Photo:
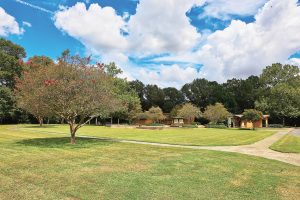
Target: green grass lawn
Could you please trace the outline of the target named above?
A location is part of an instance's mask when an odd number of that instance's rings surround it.
[[[69,144],[69,138],[62,135],[49,134],[25,131],[21,129],[15,129],[11,126],[0,126],[0,199],[85,199],[210,199],[299,199],[300,193],[300,167],[295,166],[276,161],[240,154],[210,151],[160,147],[104,141],[92,139],[78,139],[77,144],[73,146]]]
[[[282,138],[271,146],[270,148],[277,151],[289,153],[300,153],[300,137],[292,135],[288,134],[290,135],[287,135]]]
[[[227,129],[209,129],[201,128],[197,129],[183,128],[179,128],[159,130],[143,130],[139,129],[119,128],[113,128],[97,126],[86,126],[78,130],[78,135],[84,135],[108,138],[126,139],[133,140],[153,142],[189,145],[210,146],[221,145],[219,146],[237,145],[250,144],[263,139],[274,134],[276,130],[267,129],[249,130]],[[66,125],[63,126],[59,125],[49,125],[42,128],[36,125],[19,125],[18,128],[25,131],[44,132],[64,133],[69,135],[69,127]]]

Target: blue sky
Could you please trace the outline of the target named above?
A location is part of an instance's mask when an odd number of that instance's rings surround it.
[[[300,38],[295,36],[300,30],[300,9],[297,0],[246,0],[242,2],[235,0],[135,0],[87,0],[83,1],[69,0],[0,0],[0,6],[4,11],[0,17],[0,36],[8,39],[23,46],[26,50],[28,58],[34,55],[47,55],[55,60],[63,50],[70,49],[72,53],[83,55],[93,55],[94,60],[109,62],[114,61],[124,70],[124,77],[131,79],[139,79],[147,83],[155,83],[163,87],[170,86],[179,87],[185,83],[201,77],[222,82],[232,77],[245,78],[250,75],[258,75],[265,66],[276,62],[300,64]]]

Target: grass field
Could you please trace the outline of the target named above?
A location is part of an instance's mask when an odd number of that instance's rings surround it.
[[[292,165],[266,159],[238,154],[209,151],[156,147],[144,145],[128,144],[89,139],[78,139],[77,144],[73,146],[69,144],[69,138],[52,134],[23,131],[7,126],[0,126],[0,199],[85,199],[297,199],[300,195],[300,168]]]
[[[299,136],[289,135],[291,134],[287,135],[282,138],[271,146],[270,148],[277,151],[289,153],[300,153],[300,138]]]
[[[97,126],[85,126],[79,130],[77,135],[84,135],[108,138],[126,139],[133,140],[153,142],[166,143],[176,144],[208,146],[213,146],[218,145],[222,146],[250,144],[263,139],[274,134],[276,130],[267,129],[249,130],[227,129],[205,129],[201,128],[197,129],[184,128],[186,129],[179,128],[175,129],[153,130],[149,130],[118,128],[113,128]],[[19,125],[18,128],[23,131],[46,132],[64,133],[69,135],[69,127],[66,125],[63,126],[59,125],[49,125],[42,128],[36,125]]]

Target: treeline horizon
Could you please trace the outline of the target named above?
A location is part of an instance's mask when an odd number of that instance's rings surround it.
[[[179,89],[172,87],[162,88],[155,84],[145,84],[139,80],[129,81],[130,87],[135,90],[140,100],[142,111],[146,111],[153,107],[160,107],[164,113],[169,113],[177,106],[187,103],[191,103],[199,108],[203,112],[207,106],[219,103],[223,104],[228,111],[233,114],[241,114],[246,109],[257,109],[261,111],[265,114],[271,114],[270,123],[284,123],[291,126],[300,125],[300,94],[299,67],[290,65],[284,65],[276,63],[269,66],[265,67],[260,76],[256,76],[252,75],[245,79],[232,78],[223,83],[219,83],[215,81],[209,81],[204,78],[199,78],[185,84]],[[14,102],[13,95],[15,84],[15,77],[21,76],[22,69],[20,62],[27,56],[24,48],[4,39],[0,39],[0,72],[2,72],[0,76],[0,123],[35,123],[36,121],[34,117],[16,107]],[[205,122],[204,118],[198,120]],[[49,59],[47,56],[41,56]],[[31,58],[28,58],[29,63]]]

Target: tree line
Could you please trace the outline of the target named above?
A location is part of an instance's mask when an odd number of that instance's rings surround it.
[[[137,80],[129,82],[116,77],[121,71],[112,63],[106,65],[98,64],[94,68],[90,63],[90,59],[73,56],[67,51],[63,53],[56,64],[47,56],[33,56],[25,64],[22,60],[26,57],[25,49],[4,39],[0,39],[0,123],[22,123],[40,121],[46,116],[52,123],[61,119],[71,119],[64,113],[54,109],[63,108],[67,111],[71,105],[77,105],[77,116],[73,119],[77,122],[88,123],[90,116],[110,117],[130,121],[145,111],[150,112],[152,107],[159,107],[163,113],[173,113],[187,103],[200,109],[203,114],[209,106],[222,104],[231,113],[238,114],[242,113],[247,109],[257,109],[271,116],[271,123],[285,123],[289,125],[300,125],[300,85],[299,68],[295,66],[276,63],[266,67],[259,76],[251,76],[246,79],[231,79],[224,83],[220,83],[203,79],[197,79],[185,84],[180,90],[173,87],[161,88],[156,85],[147,85]],[[36,99],[29,99],[33,91],[28,89],[40,84],[42,80],[44,81],[40,88],[35,90],[34,96],[40,96],[41,106]],[[98,111],[85,113],[80,111],[80,107],[86,106],[87,102],[94,102],[90,106],[91,110],[95,109]],[[207,119],[195,115],[200,122],[208,123]],[[74,98],[75,93],[79,99],[70,101],[70,97]],[[42,104],[47,99],[48,105]],[[94,91],[101,91],[102,95],[96,96],[101,93]],[[64,104],[69,101],[70,105]],[[47,106],[42,109],[38,107]],[[56,113],[54,118],[52,112]],[[64,98],[60,94],[65,94]],[[67,87],[58,87],[58,85]],[[25,92],[23,94],[17,91]]]
[[[203,113],[207,107],[219,103],[223,104],[230,113],[237,114],[241,114],[247,109],[257,109],[261,111],[265,114],[271,114],[271,123],[286,123],[291,126],[300,125],[300,82],[299,67],[290,65],[283,65],[279,63],[275,63],[265,68],[262,72],[260,76],[251,76],[246,79],[239,79],[233,78],[224,83],[220,83],[213,81],[209,81],[205,79],[196,79],[191,82],[184,85],[180,90],[173,87],[161,88],[156,85],[144,85],[141,81],[137,80],[130,82],[131,87],[135,89],[140,99],[143,110],[147,110],[153,106],[157,106],[161,108],[163,112],[170,113],[175,107],[189,102],[198,107]],[[204,123],[207,123],[206,119],[201,117],[197,119]]]

